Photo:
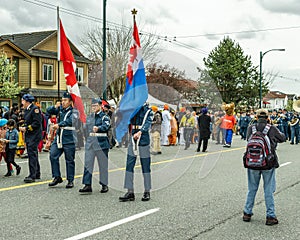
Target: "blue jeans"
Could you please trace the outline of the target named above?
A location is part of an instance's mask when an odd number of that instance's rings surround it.
[[[264,188],[264,194],[266,209],[266,217],[271,217],[275,218],[276,217],[273,193],[274,193],[276,188],[275,173],[275,168],[273,168],[269,170],[257,170],[247,169],[248,181],[248,190],[246,202],[244,209],[244,213],[252,215],[253,214],[252,210],[254,205],[255,197],[259,186],[261,175],[263,176]]]

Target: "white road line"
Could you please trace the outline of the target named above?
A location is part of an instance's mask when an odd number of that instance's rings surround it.
[[[80,234],[66,239],[64,240],[79,240],[93,235],[107,230],[112,228],[126,223],[137,219],[159,211],[159,208],[154,208],[156,209],[151,209],[141,213],[125,218],[103,226]]]
[[[280,164],[280,168],[281,167],[291,164],[293,162],[285,162],[287,163]]]

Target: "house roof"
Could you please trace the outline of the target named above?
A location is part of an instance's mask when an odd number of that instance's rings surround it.
[[[1,38],[4,39],[10,40],[12,42],[20,48],[28,53],[29,53],[30,50],[39,43],[40,43],[47,38],[53,34],[56,33],[56,30],[52,30],[50,31],[46,31],[27,33],[23,33],[7,35],[2,35]]]
[[[287,94],[283,93],[279,91],[272,91],[268,92],[265,96],[266,99],[271,99],[282,98],[286,98]]]
[[[43,57],[54,58],[58,57],[56,52],[46,51],[39,50],[38,47],[40,44],[46,41],[50,38],[52,37],[56,37],[57,33],[57,30],[48,30],[50,31],[45,31],[26,33],[21,33],[8,35],[4,35],[0,36],[0,42],[6,40],[8,40],[21,49],[29,55],[32,56],[38,56]],[[91,61],[85,57],[84,56],[75,46],[69,39],[69,43],[76,61],[91,63]]]
[[[57,97],[58,93],[58,91],[56,90],[40,89],[34,88],[28,88],[30,89],[25,89],[20,93],[22,94],[29,93],[35,96],[36,97]],[[84,85],[80,85],[79,87],[82,100],[83,99],[88,99],[100,97],[95,93],[91,89]],[[62,97],[64,92],[67,90],[60,90],[60,97]]]

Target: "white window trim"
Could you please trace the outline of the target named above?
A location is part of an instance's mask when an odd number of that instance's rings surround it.
[[[75,71],[76,78],[79,83],[83,83],[84,81],[84,67],[77,67],[76,69],[76,73]],[[79,69],[82,69],[82,72],[80,71],[79,73]],[[81,76],[81,79],[78,78],[78,76]],[[77,74],[81,73],[80,75]]]
[[[42,80],[45,81],[50,81],[50,82],[54,81],[53,76],[54,78],[54,70],[53,72],[54,67],[53,64],[49,64],[43,63],[42,68]],[[51,67],[52,77],[52,79],[44,79],[44,67],[47,66],[47,78],[49,78],[48,73],[48,67]]]

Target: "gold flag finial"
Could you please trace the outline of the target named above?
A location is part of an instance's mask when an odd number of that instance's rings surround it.
[[[135,15],[137,14],[137,10],[135,8],[131,11],[132,15],[136,16]]]

